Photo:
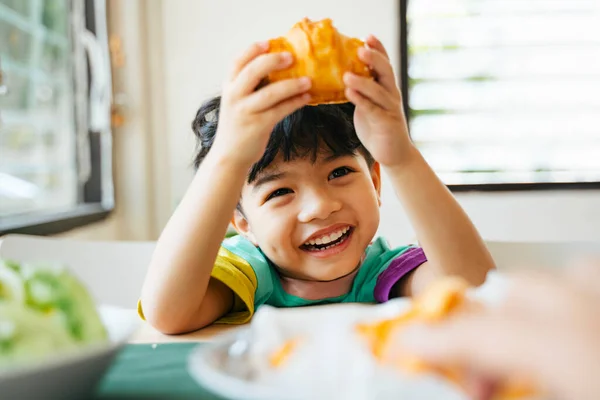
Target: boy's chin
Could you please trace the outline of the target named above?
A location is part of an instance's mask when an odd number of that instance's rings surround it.
[[[332,282],[345,279],[343,278],[349,278],[355,274],[360,266],[359,265],[352,268],[345,269],[343,270],[331,271],[331,273],[323,274],[315,274],[312,280],[318,282]]]

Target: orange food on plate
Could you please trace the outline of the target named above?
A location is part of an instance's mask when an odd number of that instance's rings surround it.
[[[271,367],[276,368],[281,367],[287,360],[292,354],[296,348],[299,342],[299,339],[292,339],[287,341],[276,351],[269,357],[269,360]]]
[[[459,366],[438,366],[430,365],[398,348],[398,343],[393,340],[403,328],[415,323],[428,324],[434,324],[445,320],[457,314],[475,312],[482,309],[485,305],[466,298],[466,292],[469,286],[465,281],[459,278],[446,278],[432,284],[421,296],[414,299],[408,311],[396,317],[367,324],[359,324],[357,328],[358,332],[367,342],[374,357],[381,362],[411,373],[434,373],[442,376],[461,387],[466,389],[466,372]],[[532,385],[525,380],[516,378],[506,382],[498,388],[494,398],[500,400],[518,399],[530,397],[538,393]]]
[[[310,105],[347,102],[344,92],[343,74],[348,71],[361,76],[370,77],[371,73],[367,65],[358,58],[358,49],[364,45],[363,41],[340,34],[333,25],[331,19],[326,19],[314,22],[305,17],[303,20],[295,24],[285,36],[270,40],[270,47],[269,52],[281,52],[288,51],[293,55],[294,61],[290,68],[273,72],[268,77],[268,82],[274,82],[286,79],[307,76],[312,79],[312,86],[308,93],[312,95]]]

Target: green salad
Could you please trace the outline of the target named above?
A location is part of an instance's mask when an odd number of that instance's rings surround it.
[[[93,343],[106,341],[108,337],[93,300],[86,289],[76,277],[64,269],[53,269],[0,260],[0,370],[18,363],[37,360],[47,356]]]

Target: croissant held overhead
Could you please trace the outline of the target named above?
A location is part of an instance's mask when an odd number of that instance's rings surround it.
[[[270,40],[269,52],[280,52],[289,51],[295,60],[290,68],[270,73],[268,77],[269,82],[274,82],[286,79],[306,76],[310,77],[312,81],[310,105],[347,102],[344,92],[343,74],[348,71],[361,76],[370,77],[371,73],[367,65],[358,58],[357,50],[365,44],[362,40],[341,35],[333,25],[331,19],[326,19],[314,22],[305,17],[303,20],[295,24],[285,36]]]

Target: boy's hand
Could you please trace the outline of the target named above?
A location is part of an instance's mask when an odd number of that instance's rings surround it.
[[[272,130],[277,123],[287,115],[308,103],[310,96],[307,92],[311,86],[311,80],[306,77],[281,81],[269,84],[257,90],[260,83],[270,72],[289,67],[293,60],[290,53],[268,53],[268,42],[261,42],[253,45],[236,60],[229,78],[225,84],[221,100],[219,120],[215,142],[211,151],[224,153],[229,160],[238,162],[242,165],[249,166],[260,159],[264,151]]]
[[[401,93],[396,83],[393,70],[386,51],[380,41],[370,34],[366,41],[367,47],[360,48],[358,52],[359,58],[371,68],[375,76],[375,80],[359,76],[349,72],[344,75],[344,81],[346,85],[346,97],[356,105],[354,120],[357,134],[364,145],[378,162],[385,166],[391,167],[403,163],[411,152],[412,147],[403,110]]]

